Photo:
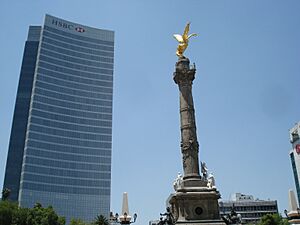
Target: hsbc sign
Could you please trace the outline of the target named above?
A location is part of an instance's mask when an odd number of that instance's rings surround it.
[[[80,27],[76,27],[75,29],[76,31],[81,33],[85,32],[84,28]]]
[[[81,27],[77,26],[72,25],[74,24],[69,24],[65,22],[54,19],[52,19],[52,25],[56,25],[55,26],[70,30],[74,30],[80,33],[86,32],[85,31],[85,29]]]
[[[300,144],[297,144],[295,148],[295,149],[298,155],[299,153],[300,155]]]

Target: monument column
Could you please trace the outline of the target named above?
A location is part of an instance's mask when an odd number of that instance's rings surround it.
[[[196,70],[194,65],[191,69],[189,59],[181,56],[176,64],[176,69],[174,73],[174,80],[176,84],[178,84],[179,89],[180,103],[180,111],[181,133],[181,150],[183,158],[183,165],[184,175],[183,179],[185,180],[193,178],[200,179],[199,166],[198,154],[199,150],[199,145],[197,139],[195,117],[194,106],[192,94],[192,84],[195,77]]]
[[[185,28],[183,35],[175,34],[174,36],[179,43],[176,52],[178,59],[173,78],[179,88],[180,106],[181,149],[183,160],[183,169],[184,175],[182,179],[179,175],[174,184],[175,193],[172,193],[169,198],[170,211],[174,217],[175,225],[225,225],[220,216],[218,202],[220,195],[215,185],[213,177],[208,177],[203,174],[203,177],[200,176],[199,167],[199,161],[198,157],[199,151],[199,145],[197,140],[195,114],[192,92],[192,86],[196,71],[195,66],[191,67],[189,59],[183,55],[184,52],[188,45],[189,38],[197,34],[188,34],[190,24],[188,23]]]

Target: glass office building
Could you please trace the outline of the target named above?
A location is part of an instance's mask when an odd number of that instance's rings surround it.
[[[297,193],[298,203],[299,205],[300,201],[300,183],[299,185],[300,179],[300,121],[297,123],[296,123],[294,127],[290,129],[290,141],[292,145],[292,150],[290,150],[290,156],[295,183]]]
[[[112,105],[113,83],[114,35],[113,31],[97,29],[63,20],[46,14],[44,26],[30,26],[24,52],[9,147],[4,184],[5,188],[11,189],[11,200],[18,200],[21,206],[31,207],[38,201],[44,206],[52,205],[59,215],[65,216],[68,222],[71,218],[80,218],[87,221],[94,219],[96,215],[102,214],[108,217],[110,208],[111,162],[112,134]]]

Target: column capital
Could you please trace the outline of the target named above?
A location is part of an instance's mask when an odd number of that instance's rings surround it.
[[[188,58],[179,58],[175,66],[175,71],[173,75],[173,78],[176,84],[180,85],[181,84],[192,84],[193,81],[195,77],[196,68],[194,63],[193,66],[190,66],[190,62]]]

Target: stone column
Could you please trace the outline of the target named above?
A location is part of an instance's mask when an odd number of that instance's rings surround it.
[[[198,157],[199,151],[199,145],[197,140],[194,105],[192,94],[192,85],[195,75],[196,70],[195,67],[190,67],[190,62],[188,58],[180,57],[176,64],[176,69],[174,73],[174,81],[179,86],[180,106],[181,138],[181,150],[183,158],[183,166],[184,174],[182,183],[176,189],[175,193],[171,194],[169,201],[171,211],[175,219],[177,225],[226,225],[220,218],[218,202],[220,195],[215,186],[209,186],[207,179],[202,179],[199,172],[199,161]]]
[[[175,83],[179,85],[180,105],[180,111],[181,133],[181,150],[183,158],[183,165],[184,175],[183,179],[185,180],[194,179],[200,179],[198,154],[199,152],[199,145],[197,139],[195,117],[194,105],[193,101],[192,92],[192,84],[195,77],[196,68],[190,68],[190,62],[188,58],[180,58],[176,64],[176,69],[174,73],[174,79]]]

